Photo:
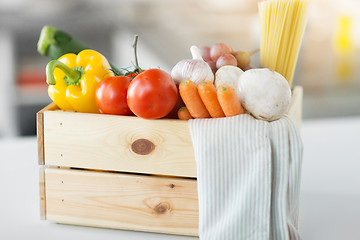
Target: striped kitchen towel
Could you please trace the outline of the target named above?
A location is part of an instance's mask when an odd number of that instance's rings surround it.
[[[294,122],[287,115],[276,121],[270,122],[258,120],[246,113],[238,116],[212,119],[198,119],[190,120],[189,124],[197,165],[197,172],[199,207],[199,235],[201,240],[284,240],[301,239],[298,230],[299,195],[302,155],[302,142]]]

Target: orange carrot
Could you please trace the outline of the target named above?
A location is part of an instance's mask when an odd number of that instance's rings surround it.
[[[178,115],[179,119],[184,120],[188,120],[193,118],[190,113],[186,107],[181,107],[178,111]]]
[[[180,83],[179,89],[180,95],[192,117],[197,118],[208,118],[211,116],[210,115],[207,110],[199,95],[196,84],[190,80],[185,80]]]
[[[244,110],[240,102],[234,89],[228,85],[224,84],[224,85],[219,86],[217,92],[218,99],[223,111],[227,117],[233,116],[244,113]]]
[[[225,115],[220,105],[217,97],[217,93],[216,89],[214,85],[211,81],[205,80],[207,81],[202,81],[198,86],[198,91],[201,98],[201,99],[206,107],[206,108],[211,116],[211,117],[216,118],[221,117],[225,117]]]

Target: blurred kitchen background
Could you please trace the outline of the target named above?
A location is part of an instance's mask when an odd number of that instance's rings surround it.
[[[31,135],[36,134],[35,113],[50,103],[45,82],[45,67],[49,59],[37,53],[37,42],[43,25],[50,25],[69,33],[89,46],[101,52],[112,62],[121,67],[131,66],[134,61],[132,45],[134,33],[139,35],[138,55],[140,64],[144,67],[160,67],[168,72],[181,59],[190,58],[189,47],[194,44],[199,46],[208,45],[218,42],[225,42],[237,50],[253,51],[259,47],[260,32],[257,0],[171,0],[117,0],[90,1],[80,0],[0,0],[0,137]],[[294,83],[304,87],[304,100],[303,113],[304,119],[339,117],[360,115],[360,13],[360,0],[312,0],[308,23],[299,57]],[[259,66],[259,57],[256,53],[252,58],[252,65]]]

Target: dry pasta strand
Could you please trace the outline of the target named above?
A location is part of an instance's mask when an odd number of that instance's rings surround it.
[[[283,75],[288,81],[291,87],[301,45],[306,24],[309,1],[307,0],[267,0],[259,3],[259,11],[261,23],[260,61],[262,67],[268,68],[276,71]]]

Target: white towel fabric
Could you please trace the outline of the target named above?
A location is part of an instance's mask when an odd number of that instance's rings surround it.
[[[197,172],[199,207],[199,236],[201,240],[286,240],[301,239],[299,234],[297,221],[298,217],[300,181],[302,157],[302,142],[294,122],[287,116],[272,122],[258,120],[247,114],[243,114],[233,117],[210,119],[198,119],[190,120],[189,124],[197,165]]]

